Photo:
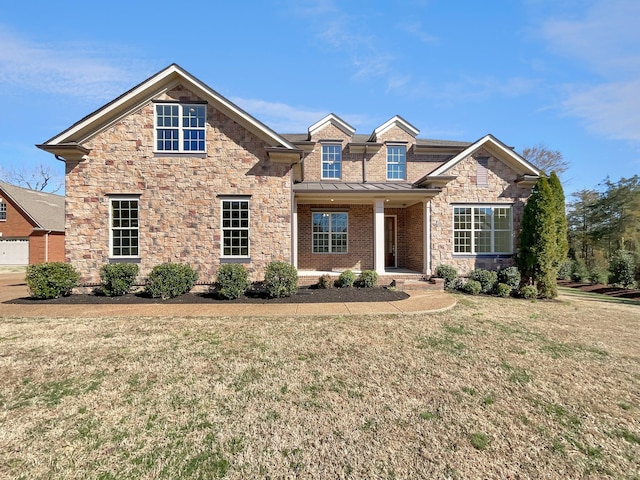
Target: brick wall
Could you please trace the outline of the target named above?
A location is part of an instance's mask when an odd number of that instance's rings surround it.
[[[64,263],[65,259],[64,234],[51,232],[48,236],[45,232],[38,231],[33,233],[29,238],[29,262],[32,264],[46,262],[46,261],[53,262],[58,261]]]
[[[0,197],[6,205],[6,221],[0,221],[0,231],[3,237],[14,237],[27,238],[31,233],[34,227],[32,223],[24,217],[22,211],[16,208],[16,207],[0,190]]]
[[[154,154],[154,106],[149,102],[82,145],[92,150],[86,159],[76,165],[67,164],[66,187],[66,257],[81,273],[83,282],[98,282],[100,266],[109,262],[109,194],[139,194],[140,222],[139,236],[141,277],[146,276],[154,265],[164,262],[182,262],[191,264],[200,274],[200,281],[211,282],[220,263],[221,249],[221,195],[250,195],[250,247],[251,263],[246,264],[253,281],[263,278],[265,266],[272,260],[290,261],[291,219],[289,166],[270,163],[265,151],[266,143],[209,105],[207,109],[206,155],[190,154]],[[163,95],[160,100],[194,101],[200,99],[179,86]]]
[[[343,269],[364,270],[373,269],[373,205],[322,205],[304,204],[298,206],[298,268],[305,270],[322,270]],[[330,254],[312,254],[312,211],[343,212],[348,212],[348,253]]]

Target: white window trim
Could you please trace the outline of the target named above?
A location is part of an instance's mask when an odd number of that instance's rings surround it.
[[[114,259],[137,259],[141,258],[140,251],[141,253],[140,236],[140,196],[134,195],[112,195],[108,197],[109,199],[109,258]],[[138,255],[114,255],[113,250],[114,247],[113,242],[113,212],[112,201],[131,201],[138,201],[138,226],[134,228],[138,231]],[[133,229],[131,226],[127,229]]]
[[[207,120],[207,105],[202,103],[188,103],[166,102],[153,102],[154,120],[154,137],[153,152],[157,154],[199,154],[206,153],[207,149],[207,134],[206,130]],[[178,106],[179,111],[178,116],[179,120],[178,127],[173,127],[169,128],[163,127],[159,127],[157,123],[157,111],[156,106],[163,105]],[[182,125],[183,113],[184,109],[189,107],[204,107],[205,110],[204,127],[185,127]],[[173,128],[178,128],[178,150],[162,150],[158,149],[158,129],[170,129]],[[204,133],[203,143],[204,141],[204,150],[184,150],[184,130],[202,130]]]
[[[342,177],[342,170],[343,172],[342,165],[343,161],[342,160],[342,144],[335,142],[325,142],[321,144],[321,180],[340,180]],[[339,162],[340,164],[340,173],[338,177],[334,176],[328,177],[324,175],[324,163],[325,165],[324,156],[324,147],[328,147],[330,146],[336,146],[339,148],[340,158]]]
[[[224,197],[220,199],[220,230],[221,234],[220,239],[220,248],[221,258],[228,259],[248,259],[251,255],[251,203],[249,198],[245,197]],[[224,228],[224,219],[223,215],[224,209],[224,202],[247,202],[248,218],[248,227],[230,228]],[[225,230],[245,230],[248,232],[247,237],[247,255],[224,255],[224,236]]]
[[[386,181],[405,181],[407,176],[407,146],[403,144],[387,144],[386,159],[385,168],[386,166]],[[394,163],[389,162],[389,148],[397,148],[402,146],[404,149],[404,174],[403,178],[389,178],[389,165],[391,164],[395,165],[399,165],[399,162],[392,162]]]
[[[317,255],[339,255],[348,254],[349,248],[349,216],[348,212],[344,211],[312,211],[311,220],[311,250],[312,254]],[[335,214],[344,214],[346,217],[347,230],[346,235],[346,250],[344,251],[336,252],[332,251],[332,242],[331,219],[329,222],[330,229],[328,233],[329,237],[329,242],[328,244],[329,248],[329,252],[318,252],[314,251],[314,235],[317,233],[313,231],[313,214],[327,214],[331,216]]]
[[[451,225],[452,229],[451,242],[452,254],[455,256],[485,256],[512,255],[514,250],[513,241],[513,234],[514,230],[513,221],[513,204],[496,204],[451,204],[452,211]],[[495,231],[493,223],[495,218],[492,214],[491,239],[491,252],[475,252],[474,232],[476,231],[474,227],[474,208],[491,208],[492,210],[496,208],[508,208],[510,216],[510,250],[503,252],[494,252],[494,233]],[[455,208],[472,208],[471,230],[463,230],[466,231],[471,231],[471,252],[455,252]]]

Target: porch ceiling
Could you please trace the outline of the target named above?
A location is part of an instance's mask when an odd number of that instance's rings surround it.
[[[385,199],[385,206],[398,208],[412,205],[434,197],[442,190],[435,188],[425,188],[417,187],[409,183],[353,183],[331,182],[304,182],[292,186],[297,203],[302,204],[316,203],[357,204],[373,204],[376,200]]]

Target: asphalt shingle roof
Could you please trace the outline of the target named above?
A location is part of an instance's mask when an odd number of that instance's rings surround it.
[[[31,218],[36,224],[36,228],[54,231],[65,231],[65,200],[63,196],[54,194],[27,189],[13,185],[0,181],[0,189],[3,193],[9,199]]]

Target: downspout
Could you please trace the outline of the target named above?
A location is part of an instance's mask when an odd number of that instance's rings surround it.
[[[366,144],[364,148],[363,159],[362,173],[363,177],[363,183],[366,183],[366,166],[367,160],[366,155],[367,157],[367,151],[368,147]]]
[[[49,235],[52,231],[50,230],[45,233],[45,262],[48,262],[49,260],[48,254],[49,252]]]

